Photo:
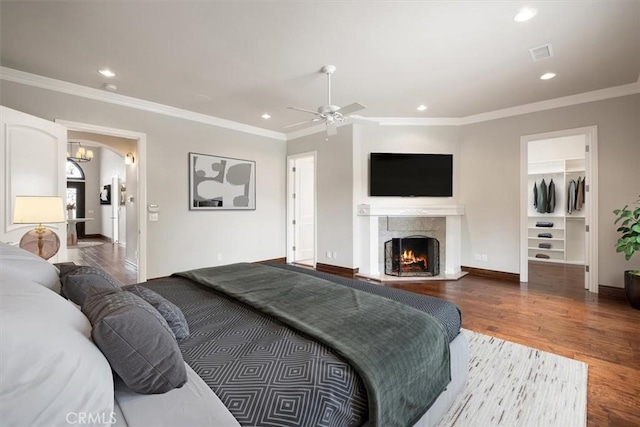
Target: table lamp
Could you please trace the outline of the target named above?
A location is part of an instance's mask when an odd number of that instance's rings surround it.
[[[24,235],[20,241],[20,247],[38,255],[44,259],[49,259],[57,253],[60,246],[60,242],[57,235],[42,225],[45,223],[65,223],[65,218],[62,197],[54,196],[16,196],[14,210],[14,216],[13,223],[18,224],[37,224],[36,228],[31,230]]]

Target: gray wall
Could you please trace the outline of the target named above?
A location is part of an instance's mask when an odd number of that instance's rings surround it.
[[[354,246],[351,238],[354,234],[354,221],[355,209],[353,183],[353,159],[352,126],[338,127],[338,134],[327,139],[324,132],[318,133],[293,140],[287,144],[287,155],[316,151],[317,155],[316,173],[317,205],[317,262],[350,268],[354,265]],[[337,252],[337,259],[330,259],[326,257],[327,251]]]
[[[285,176],[286,142],[115,105],[5,81],[0,81],[1,105],[49,120],[60,119],[147,133],[147,203],[160,205],[160,221],[147,223],[148,277],[164,276],[186,269],[239,262],[271,259],[285,256]],[[256,161],[257,178],[256,183],[256,211],[188,211],[188,152],[199,152]],[[219,253],[223,259],[217,259]]]
[[[640,193],[640,95],[633,95],[457,127],[379,126],[355,124],[351,133],[343,126],[340,134],[326,142],[322,133],[289,141],[287,152],[291,154],[317,149],[319,153],[318,168],[318,212],[325,216],[318,223],[319,245],[319,261],[352,268],[358,267],[357,230],[348,217],[351,208],[345,204],[352,200],[352,207],[359,203],[370,203],[407,206],[419,204],[461,204],[467,208],[463,223],[462,265],[507,272],[519,273],[520,235],[520,136],[594,125],[598,125],[599,159],[599,284],[623,287],[623,270],[640,267],[640,258],[636,256],[630,263],[615,252],[614,244],[618,236],[613,225],[612,210],[634,201]],[[456,159],[454,165],[454,197],[441,199],[368,198],[368,155],[372,151],[453,153]],[[352,263],[323,259],[325,250],[336,246],[354,254]],[[484,262],[473,261],[473,253],[488,254],[488,260]],[[343,184],[353,174],[353,188]],[[341,178],[332,186],[326,184],[336,177]]]
[[[618,235],[613,224],[614,217],[612,211],[636,200],[640,189],[640,95],[632,95],[464,126],[460,129],[462,202],[466,207],[467,214],[463,223],[463,265],[517,273],[519,269],[520,136],[597,125],[598,129],[599,163],[599,284],[619,287],[623,287],[623,270],[633,268],[640,268],[640,257],[636,257],[627,263],[620,254],[615,253],[614,245]],[[479,263],[472,258],[473,253],[488,253],[488,262]]]

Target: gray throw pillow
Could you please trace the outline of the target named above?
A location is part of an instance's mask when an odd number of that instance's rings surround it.
[[[189,336],[189,328],[185,316],[180,308],[154,291],[145,287],[137,285],[133,285],[125,288],[124,289],[137,295],[153,306],[162,316],[166,321],[177,339],[181,340]]]
[[[61,274],[62,290],[62,295],[81,307],[92,287],[110,290],[120,290],[120,286],[114,278],[106,272],[98,267],[84,266],[79,266],[76,268],[65,269],[65,273]]]
[[[127,386],[137,393],[146,394],[163,393],[182,386],[187,380],[186,370],[183,358],[174,336],[164,320],[151,305],[133,293],[120,291],[98,289],[91,290],[81,310],[89,319],[92,325],[92,338],[110,363],[112,368],[121,378]]]

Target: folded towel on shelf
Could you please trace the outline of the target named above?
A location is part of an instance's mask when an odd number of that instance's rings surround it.
[[[537,221],[535,226],[538,227],[553,227],[553,222],[543,221]]]
[[[537,254],[536,253],[535,258],[545,259],[549,259],[550,257],[549,255],[545,254]]]
[[[552,247],[550,243],[539,243],[538,247],[541,248],[547,249],[551,249],[551,247]]]
[[[553,237],[551,233],[540,233],[536,236],[538,237],[543,238],[551,238]]]

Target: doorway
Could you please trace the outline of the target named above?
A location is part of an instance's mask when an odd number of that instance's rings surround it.
[[[316,261],[316,163],[316,152],[311,152],[288,157],[288,228],[288,239],[287,262],[311,267],[315,267]]]
[[[77,218],[85,218],[85,182],[67,180],[67,188],[66,203],[68,207],[72,205],[76,207],[73,209],[67,209],[67,212],[74,212]],[[76,225],[77,238],[81,239],[85,237],[85,222],[78,222]]]
[[[126,263],[135,265],[137,272],[137,282],[144,282],[147,277],[147,264],[146,255],[147,251],[146,238],[146,214],[145,210],[146,202],[146,134],[137,132],[62,120],[56,120],[56,122],[65,126],[68,131],[100,135],[106,138],[124,139],[131,140],[133,144],[132,153],[120,152],[122,159],[127,154],[132,154],[131,159],[136,159],[131,163],[127,163],[125,185],[116,186],[113,202],[117,206],[122,202],[126,203],[127,216],[126,221],[127,232],[126,255],[124,259]],[[122,151],[122,147],[118,146],[118,142],[103,141],[99,144],[117,152]],[[107,183],[106,181],[100,186],[109,185],[113,186],[113,182]],[[119,194],[120,188],[125,188],[126,193]],[[112,220],[109,216],[109,225]]]
[[[597,189],[597,127],[589,127],[525,136],[521,137],[521,224],[520,281],[529,282],[529,269],[537,271],[544,270],[546,274],[557,274],[558,268],[565,274],[573,278],[569,281],[592,292],[598,292],[598,247],[597,226],[591,226],[597,223],[598,202]]]

